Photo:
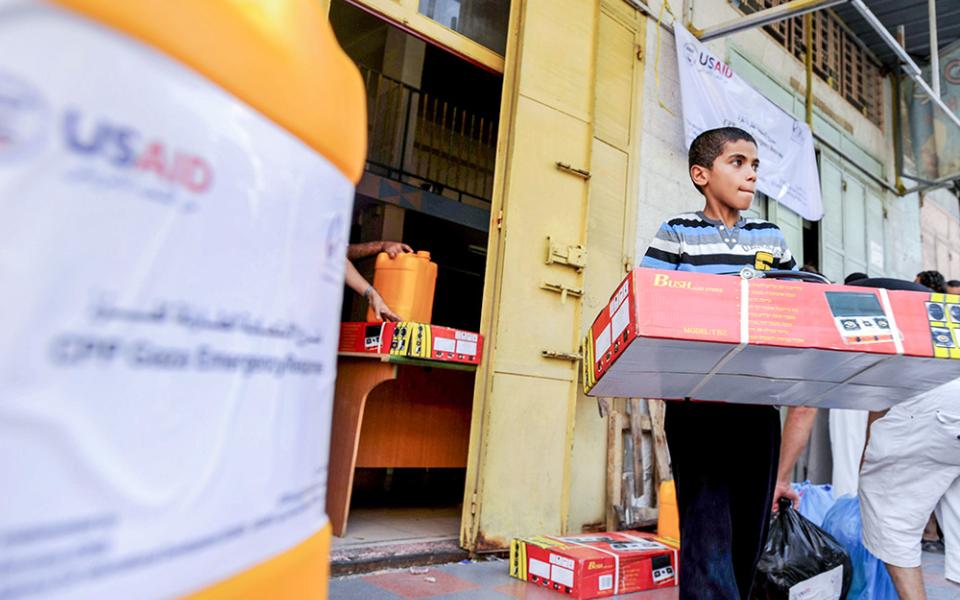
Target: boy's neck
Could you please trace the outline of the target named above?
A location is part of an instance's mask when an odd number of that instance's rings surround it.
[[[706,202],[703,212],[708,218],[720,221],[729,228],[734,228],[740,217],[740,211],[725,204],[707,195]]]

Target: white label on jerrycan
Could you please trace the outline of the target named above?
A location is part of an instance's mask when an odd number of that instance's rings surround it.
[[[309,538],[326,524],[324,504],[337,337],[352,186],[326,159],[231,95],[157,51],[85,19],[43,5],[19,2],[0,13],[0,422],[0,598],[154,598],[185,593],[232,576]]]

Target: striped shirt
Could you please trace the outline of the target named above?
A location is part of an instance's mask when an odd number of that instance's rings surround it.
[[[639,266],[649,268],[710,273],[735,273],[748,265],[759,270],[779,269],[794,270],[798,267],[780,229],[774,224],[761,219],[740,217],[733,228],[727,228],[721,221],[708,218],[703,211],[680,214],[663,223],[651,243]]]

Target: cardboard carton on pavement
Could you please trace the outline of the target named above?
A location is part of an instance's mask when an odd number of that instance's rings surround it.
[[[960,376],[960,296],[781,280],[646,269],[635,269],[620,285],[605,308],[595,320],[584,341],[583,377],[585,390],[591,396],[681,399],[776,405],[802,405],[835,408],[881,410]]]
[[[580,600],[584,600],[673,586],[677,584],[679,558],[677,548],[666,541],[647,533],[633,532],[608,532],[561,537],[545,536],[514,539],[511,544],[509,575]]]

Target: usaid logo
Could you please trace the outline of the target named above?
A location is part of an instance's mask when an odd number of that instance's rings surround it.
[[[0,72],[0,165],[22,159],[33,155],[41,149],[46,139],[50,121],[48,106],[38,91],[26,82]]]
[[[72,153],[93,159],[116,170],[136,174],[155,184],[173,188],[180,188],[196,194],[205,192],[212,186],[214,174],[209,162],[202,157],[180,148],[174,147],[162,140],[149,138],[131,126],[102,119],[91,118],[78,110],[67,110],[63,119],[63,134],[67,149]]]
[[[684,46],[684,55],[686,60],[690,65],[695,67],[699,65],[700,70],[708,71],[717,78],[733,78],[733,71],[729,66],[706,52],[699,50],[691,43],[686,43]]]

